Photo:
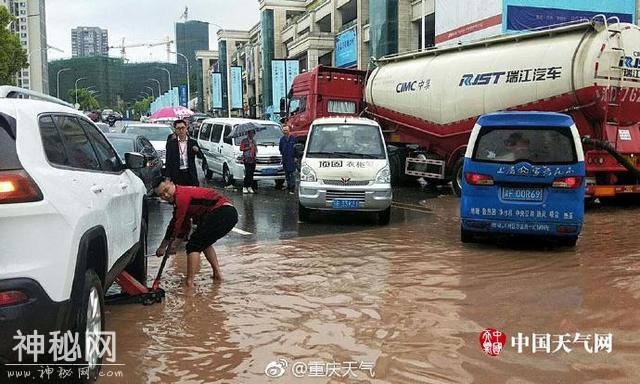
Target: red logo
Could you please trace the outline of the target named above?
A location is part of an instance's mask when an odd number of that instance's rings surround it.
[[[504,332],[496,330],[492,328],[488,328],[483,330],[480,335],[479,339],[482,350],[486,353],[491,356],[498,356],[503,349],[506,344],[506,340],[507,336]]]

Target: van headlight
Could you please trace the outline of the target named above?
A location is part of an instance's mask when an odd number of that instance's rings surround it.
[[[315,173],[313,169],[306,164],[304,162],[301,167],[300,175],[300,179],[301,181],[310,182],[316,182],[317,178]]]
[[[389,166],[385,166],[379,171],[378,172],[375,179],[375,183],[378,184],[386,184],[390,183],[391,178]]]

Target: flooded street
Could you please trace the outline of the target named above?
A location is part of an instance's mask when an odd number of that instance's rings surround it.
[[[312,223],[297,223],[297,200],[272,190],[244,198],[237,192],[225,193],[232,198],[240,214],[237,228],[216,246],[225,280],[218,284],[211,283],[211,272],[203,256],[195,288],[187,291],[180,283],[187,269],[183,251],[168,261],[161,284],[167,293],[164,303],[146,307],[135,305],[107,307],[107,329],[117,333],[117,366],[102,371],[122,370],[122,378],[101,378],[98,383],[503,383],[640,383],[640,242],[637,231],[640,207],[600,207],[587,211],[585,229],[575,249],[523,243],[462,245],[459,238],[458,200],[450,196],[426,196],[415,190],[397,191],[390,226],[380,227],[367,223],[371,218],[356,218],[356,224],[349,224],[344,217],[324,217]],[[507,334],[507,342],[500,356],[490,357],[481,350],[480,337],[484,328],[497,329]],[[149,252],[153,254],[171,214],[168,206],[155,206],[151,219],[163,224],[150,227]],[[552,352],[533,351],[533,334],[550,334]],[[610,352],[594,350],[595,334],[610,334],[613,340]],[[282,377],[267,377],[264,369],[273,361],[285,368]],[[520,333],[529,339],[519,352],[511,340]],[[154,275],[161,260],[149,258],[149,275]],[[553,341],[565,333],[569,352]],[[591,337],[586,343],[574,340],[577,334]]]

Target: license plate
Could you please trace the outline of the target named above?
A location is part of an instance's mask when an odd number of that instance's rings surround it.
[[[356,200],[333,200],[332,204],[332,208],[337,209],[349,209],[360,208],[360,202]]]
[[[543,199],[543,188],[516,188],[502,187],[502,200],[519,201],[524,201],[541,202]]]
[[[278,171],[278,169],[276,168],[264,168],[266,169],[262,169],[261,173],[264,175],[276,175]]]

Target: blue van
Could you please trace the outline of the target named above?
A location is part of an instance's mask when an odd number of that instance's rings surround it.
[[[534,235],[557,238],[560,245],[575,246],[583,225],[585,186],[585,171],[584,156],[578,131],[572,118],[564,114],[543,112],[498,112],[481,116],[472,130],[464,160],[460,213],[461,217],[461,242],[473,242],[477,234],[504,235]]]

